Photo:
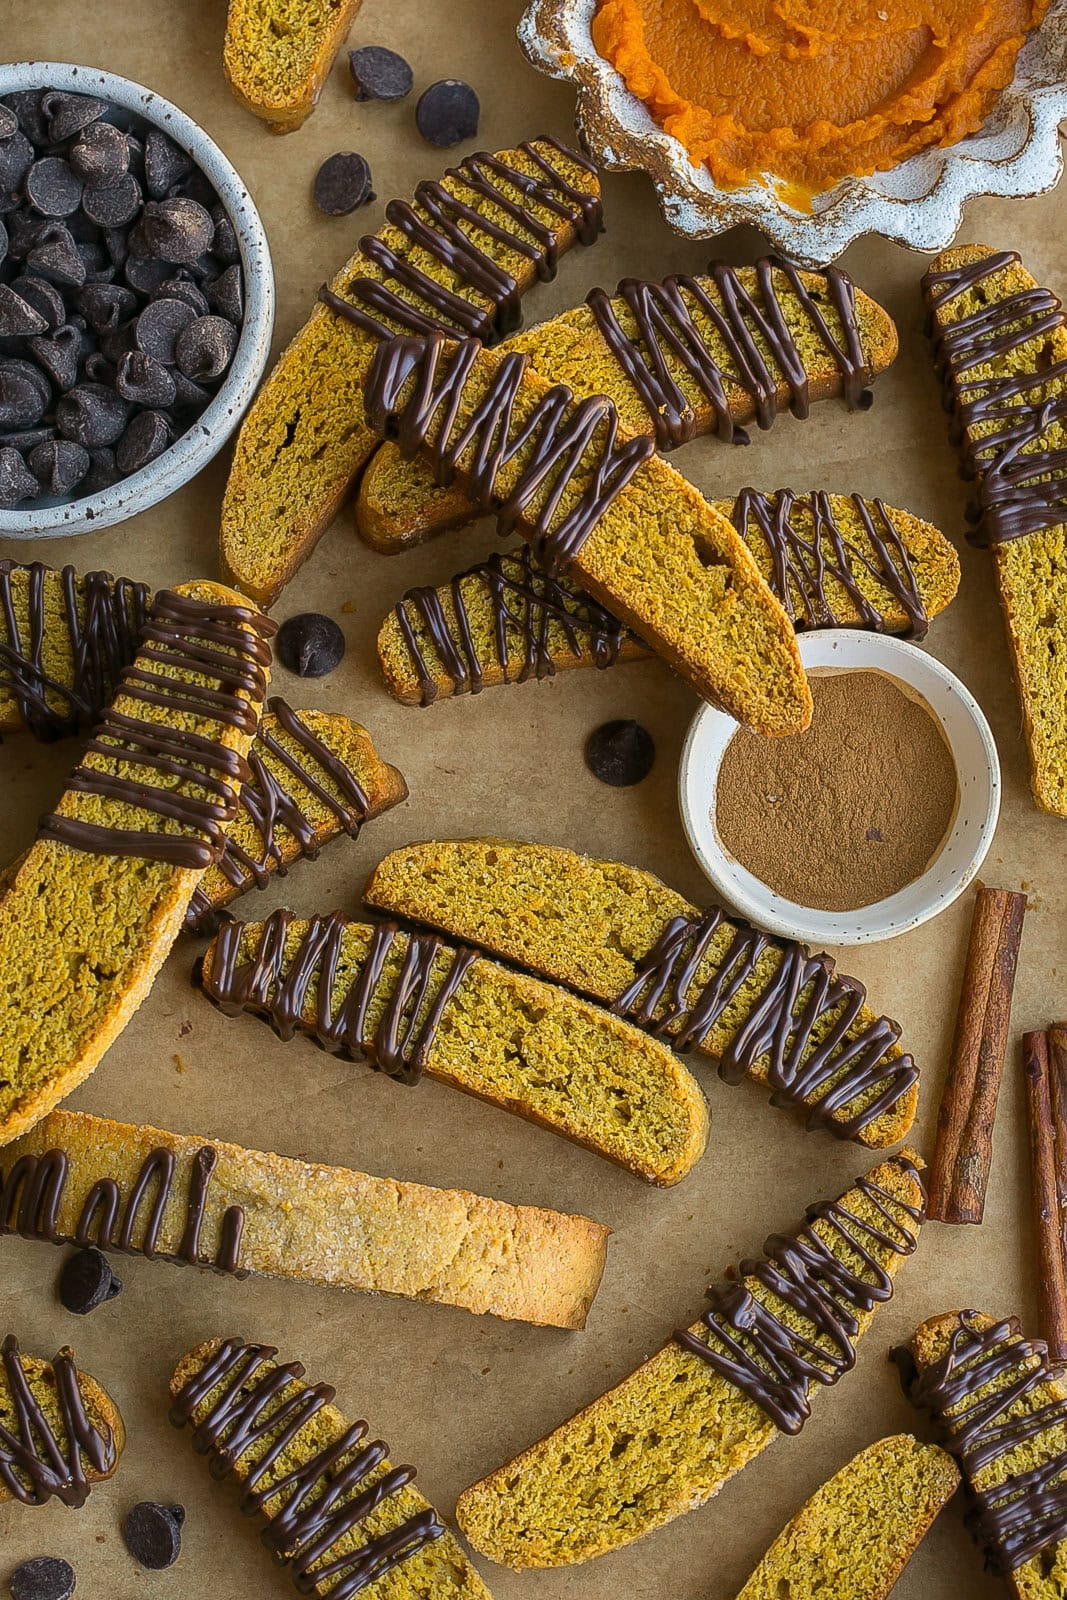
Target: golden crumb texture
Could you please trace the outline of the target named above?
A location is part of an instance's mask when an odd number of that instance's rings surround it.
[[[244,108],[267,121],[272,132],[285,133],[298,129],[313,111],[336,56],[344,42],[362,0],[229,0],[223,55],[224,74],[236,99]]]

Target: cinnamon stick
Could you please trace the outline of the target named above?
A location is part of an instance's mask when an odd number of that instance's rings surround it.
[[[1050,1064],[1049,1036],[1036,1030],[1023,1036],[1024,1065],[1031,1167],[1031,1187],[1037,1263],[1039,1320],[1040,1331],[1053,1361],[1067,1360],[1067,1262],[1064,1255],[1062,1231],[1062,1192],[1057,1179],[1063,1142],[1063,1128],[1056,1114]]]
[[[938,1113],[936,1146],[931,1171],[928,1216],[946,1223],[981,1223],[992,1154],[992,1133],[1005,1054],[1013,988],[1026,901],[1024,893],[980,887],[976,900],[949,1070]]]

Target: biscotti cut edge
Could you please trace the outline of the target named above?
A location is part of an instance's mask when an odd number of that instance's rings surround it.
[[[299,128],[314,109],[323,87],[362,0],[331,0],[329,7],[305,8],[313,48],[303,73],[284,77],[274,85],[250,68],[259,48],[259,59],[254,62],[263,74],[267,65],[262,59],[262,34],[273,36],[273,18],[260,0],[229,0],[223,55],[224,72],[234,97],[243,108],[266,121],[272,133],[283,134]],[[242,41],[242,24],[251,27],[254,38]]]

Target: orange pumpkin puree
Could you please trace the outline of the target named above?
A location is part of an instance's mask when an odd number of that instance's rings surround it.
[[[923,147],[952,144],[981,126],[998,91],[1009,83],[1026,33],[1041,20],[1051,0],[600,0],[593,24],[593,41],[664,130],[682,142],[695,166],[704,163],[721,186],[736,186],[770,174],[808,193],[817,193],[845,176],[890,168]]]

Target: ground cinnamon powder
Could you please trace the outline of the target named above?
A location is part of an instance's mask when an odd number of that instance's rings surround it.
[[[743,865],[777,893],[803,905],[824,911],[847,911],[869,905],[902,889],[924,871],[951,825],[959,792],[953,757],[931,712],[884,672],[859,671],[812,677],[814,716],[806,732],[784,738],[765,738],[741,729],[729,744],[723,758],[717,788],[715,821],[722,844]]]

